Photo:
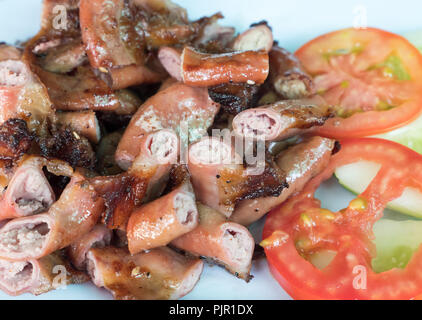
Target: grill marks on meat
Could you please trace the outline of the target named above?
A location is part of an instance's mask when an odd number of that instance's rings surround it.
[[[189,293],[198,281],[203,269],[203,262],[198,259],[188,258],[166,247],[154,249],[147,252],[131,255],[126,249],[110,247],[91,249],[88,253],[88,271],[94,284],[99,287],[103,287],[112,293],[114,298],[120,300],[145,300],[178,299]]]
[[[100,125],[94,111],[88,110],[89,111],[71,112],[61,112],[56,114],[57,118],[57,122],[64,127],[71,129],[80,135],[84,136],[90,141],[95,144],[99,142],[101,136]]]
[[[92,183],[98,194],[104,199],[106,210],[104,211],[102,219],[108,228],[113,229],[126,229],[127,222],[134,208],[140,206],[146,194],[148,185],[148,179],[131,175],[127,173],[124,173],[117,176],[105,177],[97,177],[91,180]]]
[[[113,90],[103,81],[96,76],[88,62],[85,55],[85,47],[81,45],[81,31],[79,25],[79,9],[77,3],[62,1],[45,1],[44,6],[42,30],[25,46],[24,59],[34,73],[38,75],[47,88],[51,100],[58,110],[73,111],[89,110],[100,111],[115,111],[126,110],[129,104],[133,113],[141,103],[134,95],[130,100],[126,95],[122,95],[122,90]],[[65,30],[54,28],[52,24],[56,16],[53,12],[53,8],[58,3],[62,4],[67,8],[69,28]]]
[[[179,141],[175,133],[169,130],[161,130],[156,132],[151,133],[140,139],[140,153],[131,166],[128,171],[115,176],[105,177],[96,177],[90,180],[97,191],[103,198],[106,205],[106,209],[102,219],[109,229],[120,229],[125,230],[129,218],[133,210],[141,205],[146,200],[150,200],[161,194],[168,179],[168,175],[172,164],[176,162],[179,150],[178,145]]]
[[[90,110],[97,111],[109,111],[119,112],[119,110],[126,110],[129,106],[132,110],[136,110],[140,103],[139,99],[134,95],[122,95],[122,90],[114,91],[107,86],[102,80],[98,79],[89,66],[85,65],[79,67],[70,74],[59,74],[48,72],[32,63],[32,68],[46,86],[51,99],[57,110],[72,111]]]
[[[279,196],[273,197],[263,197],[251,200],[246,200],[239,203],[230,219],[235,222],[245,225],[248,225],[258,220],[268,212],[283,202],[293,194],[300,191],[305,186],[308,181],[321,172],[328,164],[336,144],[334,140],[315,136],[308,138],[280,153],[275,160],[277,164],[286,174],[286,181],[288,184],[288,188],[285,188]]]
[[[226,83],[208,88],[209,95],[211,99],[215,102],[220,104],[223,111],[229,114],[235,115],[239,113],[256,105],[258,96],[257,95],[259,91],[259,86],[255,85],[250,85],[246,83]]]
[[[40,148],[41,155],[48,158],[55,158],[63,160],[69,163],[73,167],[78,167],[92,169],[95,167],[96,157],[92,147],[88,140],[86,138],[67,128],[55,128],[53,127],[48,135],[41,137],[37,137],[37,141]]]
[[[287,188],[288,185],[285,179],[285,174],[270,161],[266,161],[265,168],[261,174],[248,174],[248,169],[240,168],[238,170],[226,169],[219,170],[219,178],[217,178],[217,185],[220,191],[220,203],[232,211],[236,205],[238,203],[243,200],[252,199],[269,196],[276,197],[280,195],[283,189]]]
[[[82,36],[86,46],[91,65],[95,68],[105,68],[122,67],[142,63],[144,58],[144,50],[142,38],[135,30],[135,25],[131,22],[135,13],[135,8],[130,5],[129,1],[119,0],[105,1],[107,0],[80,0],[80,12]]]
[[[38,134],[42,134],[47,117],[53,112],[52,107],[45,87],[31,71],[25,63],[20,60],[20,53],[18,54],[15,48],[4,45],[0,47],[0,56],[6,60],[0,60],[0,93],[2,104],[0,115],[0,124],[10,119],[22,119],[26,121],[30,131]]]
[[[162,46],[171,46],[188,44],[192,42],[202,34],[202,30],[210,23],[218,18],[214,16],[209,18],[204,18],[190,22],[186,10],[168,0],[134,0],[133,2],[138,9],[137,16],[137,27],[143,30],[143,35],[148,49],[156,49]]]
[[[234,146],[226,143],[217,138],[205,138],[189,147],[189,159],[188,168],[191,175],[194,188],[198,200],[212,208],[217,210],[226,216],[230,217],[237,203],[242,200],[255,198],[265,196],[278,196],[287,185],[284,173],[275,166],[270,159],[258,165],[265,165],[259,169],[263,172],[256,172],[257,167],[246,167],[241,164],[242,160],[238,154],[234,151]]]
[[[311,136],[271,157],[267,150],[264,162],[251,166],[237,154],[233,144],[219,139],[204,137],[212,126],[218,113],[239,136],[250,138],[254,149],[263,135],[267,141],[280,141],[293,135],[307,133],[314,127],[323,125],[332,113],[325,103],[311,97],[314,91],[313,83],[292,54],[274,44],[271,28],[263,21],[234,38],[234,29],[218,26],[221,13],[190,22],[185,10],[168,0],[43,0],[42,30],[25,45],[23,54],[16,48],[0,44],[0,94],[3,105],[0,114],[0,185],[3,189],[0,219],[14,219],[0,224],[0,289],[14,295],[26,292],[38,294],[54,289],[53,266],[64,265],[69,273],[65,283],[78,283],[86,280],[86,276],[74,270],[62,253],[64,247],[75,268],[87,271],[96,285],[110,291],[116,299],[178,299],[193,289],[203,269],[202,261],[191,256],[203,257],[223,266],[238,277],[249,282],[254,240],[245,225],[252,223],[296,192],[325,167],[338,146],[333,140]],[[67,25],[65,29],[54,27],[57,4],[66,7]],[[190,144],[188,165],[176,164],[180,154],[179,146]],[[257,109],[259,95],[274,102]],[[110,247],[113,234],[119,235],[121,248]],[[185,251],[189,258],[172,251],[167,245]],[[100,124],[103,131],[113,133],[100,140]],[[98,144],[98,163],[91,142]],[[106,176],[92,177],[94,168]],[[42,156],[23,156],[29,152],[37,152]],[[150,97],[142,106],[140,98]],[[159,91],[151,97],[162,81]],[[123,136],[121,128],[127,125]]]
[[[5,160],[16,160],[28,151],[31,146],[32,141],[33,137],[29,132],[26,122],[20,119],[9,119],[0,125],[0,159]]]

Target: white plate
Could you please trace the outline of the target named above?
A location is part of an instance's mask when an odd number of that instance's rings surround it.
[[[176,2],[188,9],[189,14],[192,19],[220,11],[226,16],[223,24],[236,26],[239,30],[244,30],[252,23],[266,19],[273,28],[275,39],[284,47],[293,50],[314,37],[326,32],[341,28],[365,24],[399,33],[422,30],[422,21],[420,17],[422,10],[422,2],[411,0],[401,0],[399,6],[395,0],[350,0],[346,1],[328,0],[313,1],[309,0],[259,0],[255,1],[243,0],[177,0]],[[254,279],[248,284],[233,277],[219,267],[206,267],[199,283],[185,299],[289,299],[289,297],[273,279],[269,271],[265,260],[262,259],[254,263],[252,271]],[[40,19],[41,0],[0,0],[0,40],[13,44],[18,40],[25,40],[38,32]],[[91,284],[69,286],[65,289],[53,291],[37,297],[26,295],[12,297],[0,292],[0,299],[111,299],[110,295],[104,290],[99,289]],[[344,207],[353,197],[350,193],[338,186],[334,178],[322,185],[317,194],[324,207],[334,210]],[[258,240],[262,223],[253,227],[253,232]]]

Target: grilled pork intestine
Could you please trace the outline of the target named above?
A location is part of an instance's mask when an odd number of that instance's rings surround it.
[[[160,130],[146,135],[138,142],[140,147],[139,154],[135,159],[128,171],[114,176],[101,176],[90,179],[97,191],[105,200],[106,209],[103,215],[103,221],[110,229],[121,229],[125,230],[129,217],[134,209],[139,206],[145,201],[153,199],[161,194],[166,184],[171,166],[178,161],[179,147],[179,141],[177,136],[172,130]]]
[[[8,120],[13,119],[21,119],[25,120],[30,131],[41,135],[47,123],[47,119],[53,112],[52,106],[45,87],[40,80],[21,59],[19,51],[12,47],[1,44],[0,49],[0,95],[1,101],[0,124],[2,124]]]
[[[319,137],[315,137],[307,138],[299,144],[290,147],[279,154],[276,159],[276,164],[286,173],[286,180],[289,188],[285,188],[278,197],[263,197],[255,199],[242,201],[237,205],[230,219],[233,221],[247,226],[258,220],[268,212],[286,200],[291,195],[302,190],[308,181],[321,172],[327,166],[335,147],[335,141],[331,139]]]
[[[327,119],[334,115],[331,110],[322,97],[316,96],[308,99],[296,100],[285,100],[257,108],[246,110],[236,115],[232,122],[233,129],[236,135],[243,138],[256,139],[261,139],[268,142],[284,140],[294,135],[309,133],[312,129],[323,125]]]
[[[195,141],[199,139],[207,133],[207,129],[212,125],[215,116],[219,110],[219,105],[215,103],[210,99],[206,88],[195,88],[180,83],[176,83],[163,90],[160,91],[144,103],[133,117],[120,142],[116,152],[116,161],[122,169],[128,169],[140,150],[140,138],[150,132],[162,129],[172,129],[178,134],[183,143]]]
[[[26,43],[23,59],[35,74],[39,77],[46,87],[51,100],[56,109],[70,111],[92,110],[97,111],[113,111],[118,112],[123,109],[128,109],[124,106],[128,104],[133,104],[132,111],[136,110],[140,102],[134,95],[129,96],[120,90],[114,91],[103,81],[98,78],[92,70],[86,57],[85,47],[82,43],[79,21],[79,10],[78,3],[74,1],[56,0],[46,0],[44,4],[42,20],[42,27],[38,34]],[[64,5],[67,11],[67,28],[54,28],[55,15],[54,6],[58,4]]]
[[[269,80],[276,92],[284,99],[299,99],[308,97],[314,93],[314,85],[311,77],[304,71],[300,62],[293,54],[282,48],[275,45],[269,53],[270,71]]]
[[[228,221],[226,217],[217,211],[198,202],[199,223],[197,227],[193,230],[172,241],[171,244],[177,248],[197,256],[204,257],[224,266],[228,271],[249,282],[253,254],[255,245],[252,236],[246,227],[233,222]]]
[[[129,300],[178,299],[188,294],[199,280],[201,274],[203,269],[203,262],[198,259],[187,258],[166,247],[157,248],[143,253],[132,255],[124,248],[107,247],[105,248],[95,248],[90,250],[87,255],[88,259],[88,271],[94,284],[99,287],[103,287],[109,291],[115,299],[124,300]]]
[[[264,196],[279,196],[282,191],[287,185],[283,171],[268,161],[255,165],[262,165],[261,172],[257,172],[251,167],[244,166],[240,155],[236,153],[235,146],[233,143],[228,143],[216,137],[207,137],[190,146],[189,153],[188,167],[192,177],[192,181],[197,199],[208,206],[224,214],[226,217],[230,217],[237,203],[242,200],[248,199],[252,199]]]
[[[70,284],[78,284],[88,281],[89,277],[85,274],[74,269],[67,260],[67,258],[62,252],[58,251],[44,257],[37,259],[32,259],[25,261],[11,261],[0,259],[0,289],[10,295],[15,296],[26,293],[30,293],[36,295],[42,294],[55,289],[62,288]],[[60,281],[57,280],[60,276]]]
[[[16,218],[6,223],[0,230],[0,258],[8,260],[23,260],[38,259],[48,255],[53,252],[69,245],[83,235],[91,230],[98,221],[104,209],[103,199],[97,195],[94,188],[83,175],[77,171],[72,174],[72,179],[66,187],[57,201],[49,208],[47,212],[27,217]]]

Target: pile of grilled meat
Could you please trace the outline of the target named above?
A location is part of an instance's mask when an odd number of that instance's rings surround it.
[[[271,29],[264,21],[237,35],[233,28],[220,26],[221,13],[190,22],[184,9],[166,0],[44,0],[41,30],[35,37],[17,47],[1,44],[0,49],[0,171],[1,202],[0,255],[0,288],[12,296],[24,293],[40,294],[56,288],[57,266],[66,268],[65,284],[89,281],[110,291],[116,299],[177,299],[189,293],[200,278],[204,259],[219,264],[239,278],[249,281],[254,241],[247,227],[301,189],[314,176],[323,170],[336,148],[335,141],[312,135],[312,130],[332,116],[329,106],[314,93],[312,79],[302,69],[298,59],[274,42]],[[258,144],[264,142],[264,157],[260,164],[250,164],[234,146],[239,137],[256,153]],[[210,134],[217,131],[229,133],[230,139]]]

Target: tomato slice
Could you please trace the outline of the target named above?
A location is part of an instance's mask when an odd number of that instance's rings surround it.
[[[329,104],[333,106],[337,117],[331,119],[317,131],[318,134],[335,138],[362,137],[386,132],[404,125],[416,118],[422,112],[422,56],[418,50],[404,38],[388,32],[372,28],[364,29],[355,29],[351,28],[333,32],[319,37],[309,42],[299,49],[296,53],[306,71],[313,77],[317,92],[326,99]]]
[[[373,224],[382,217],[384,209],[389,202],[401,196],[405,188],[410,187],[422,191],[422,156],[411,150],[394,142],[372,138],[353,138],[341,141],[341,150],[333,156],[327,168],[319,175],[310,181],[303,191],[291,198],[269,214],[264,227],[262,245],[265,249],[271,272],[284,289],[294,298],[299,299],[410,299],[422,295],[422,246],[417,249],[404,269],[394,268],[377,274],[371,267],[371,261],[376,255],[373,239]],[[320,184],[331,177],[336,168],[360,161],[371,161],[381,165],[380,169],[365,191],[352,201],[346,209],[334,212],[321,208],[320,201],[315,198],[314,194]],[[321,264],[321,259],[324,263],[318,268],[314,265]]]

